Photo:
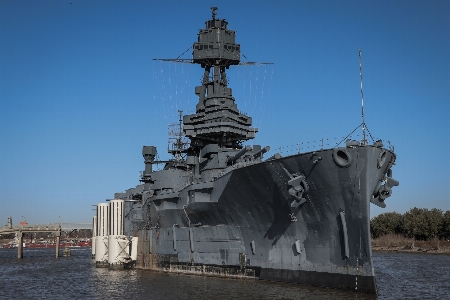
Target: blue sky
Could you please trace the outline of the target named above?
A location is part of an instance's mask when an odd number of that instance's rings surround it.
[[[6,223],[8,215],[17,224],[24,216],[29,223],[70,222],[91,222],[94,205],[113,197],[114,193],[136,186],[144,166],[141,151],[143,145],[157,145],[161,159],[166,159],[168,124],[178,122],[177,109],[192,113],[197,102],[193,87],[199,84],[202,74],[200,66],[158,62],[152,58],[176,58],[196,42],[198,31],[211,16],[210,6],[219,6],[217,18],[226,18],[230,29],[236,30],[242,53],[251,61],[270,62],[275,64],[249,67],[231,67],[228,74],[238,108],[252,116],[259,133],[254,143],[272,146],[271,154],[280,147],[324,139],[339,140],[361,124],[361,104],[358,48],[363,52],[363,83],[367,126],[374,137],[391,141],[398,157],[392,176],[400,181],[384,210],[372,205],[371,216],[390,211],[403,213],[413,207],[450,209],[450,154],[450,1],[107,1],[14,1],[2,0],[0,6],[0,223]],[[189,50],[182,58],[191,58]]]

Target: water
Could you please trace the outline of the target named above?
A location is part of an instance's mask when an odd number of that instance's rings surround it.
[[[24,259],[18,260],[16,249],[0,249],[0,299],[148,299],[328,299],[377,299],[377,296],[350,292],[285,283],[281,283],[244,279],[231,279],[171,274],[145,270],[113,270],[96,268],[91,256],[91,248],[73,249],[70,257],[54,258],[54,249],[24,249]],[[450,255],[405,254],[397,253],[374,253],[374,260],[379,292],[378,299],[450,299]]]

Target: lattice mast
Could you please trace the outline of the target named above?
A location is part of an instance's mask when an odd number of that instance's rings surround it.
[[[212,19],[205,22],[207,28],[199,30],[198,41],[193,44],[193,63],[200,64],[204,71],[203,79],[200,86],[195,86],[195,93],[199,98],[195,114],[184,116],[183,122],[185,135],[191,140],[191,150],[195,152],[207,144],[217,144],[221,147],[233,148],[237,149],[242,148],[241,142],[254,138],[258,128],[251,128],[252,118],[240,113],[232,95],[232,89],[228,87],[226,71],[231,65],[238,65],[240,61],[240,45],[235,42],[235,31],[227,29],[228,22],[223,19],[216,19],[216,13],[217,7],[212,7]]]
[[[189,143],[183,132],[182,111],[178,109],[179,119],[179,123],[169,124],[169,137],[168,152],[173,156],[176,161],[180,161],[184,160],[187,150]]]

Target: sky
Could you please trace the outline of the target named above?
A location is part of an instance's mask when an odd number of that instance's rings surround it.
[[[253,117],[253,125],[260,130],[252,144],[270,145],[272,153],[299,149],[307,151],[314,140],[315,146],[333,147],[362,123],[358,48],[362,51],[365,122],[372,136],[394,146],[397,157],[392,176],[401,183],[387,200],[385,210],[371,204],[371,216],[393,211],[403,213],[414,207],[450,210],[450,1],[266,1],[79,1],[75,0],[19,1],[2,0],[0,6],[0,224],[4,225],[10,215],[15,225],[24,220],[31,224],[66,222],[89,223],[95,213],[95,205],[113,198],[114,193],[139,185],[140,172],[145,168],[141,152],[144,145],[157,146],[160,159],[167,159],[168,124],[178,122],[178,110],[193,114],[198,100],[194,93],[195,86],[200,84],[202,69],[197,65],[160,62],[153,58],[191,58],[192,45],[197,39],[197,33],[211,17],[210,6],[218,6],[217,17],[229,21],[228,28],[236,31],[236,40],[241,46],[241,61],[274,62],[268,65],[230,67],[227,76],[239,109]],[[361,139],[362,129],[357,129],[352,137]]]

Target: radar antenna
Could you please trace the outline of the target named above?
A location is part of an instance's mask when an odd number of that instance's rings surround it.
[[[215,17],[217,13],[217,12],[215,11],[219,9],[216,7],[212,7],[210,8],[212,11],[212,20],[215,20]]]

